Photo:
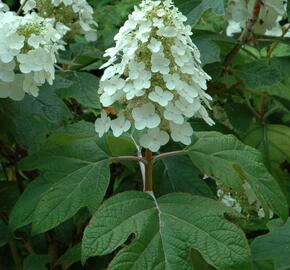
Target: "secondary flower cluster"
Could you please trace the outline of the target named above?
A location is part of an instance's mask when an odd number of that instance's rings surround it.
[[[73,34],[78,33],[83,33],[88,41],[96,41],[97,37],[96,29],[97,25],[93,18],[93,11],[92,7],[88,4],[86,0],[27,0],[21,0],[22,5],[26,1],[24,6],[24,10],[26,13],[32,10],[36,10],[41,17],[48,18],[52,18],[70,28],[70,30]]]
[[[220,187],[217,191],[217,196],[221,202],[225,205],[234,209],[238,212],[248,216],[253,214],[253,213],[260,218],[260,219],[265,218],[265,212],[261,204],[251,187],[247,182],[243,186],[244,190],[244,194],[239,194],[231,191],[227,191],[222,187]],[[269,219],[273,218],[274,213],[270,208],[269,215]]]
[[[111,128],[115,137],[119,136],[133,127],[140,132],[139,144],[155,152],[169,141],[169,132],[173,141],[189,145],[193,131],[188,119],[194,116],[202,118],[210,125],[214,124],[213,120],[209,117],[205,106],[209,107],[210,96],[205,91],[207,87],[207,80],[211,79],[209,75],[204,72],[201,66],[199,51],[190,38],[192,34],[190,26],[185,26],[186,17],[182,15],[170,0],[160,1],[144,0],[133,12],[115,37],[116,46],[107,50],[104,56],[111,58],[103,66],[105,70],[101,80],[99,93],[101,102],[104,107],[113,106],[117,113],[116,119],[111,120],[104,111],[95,124],[96,130],[100,137]]]
[[[253,32],[257,34],[270,34],[275,30],[280,29],[278,22],[286,13],[287,5],[287,1],[283,0],[261,0],[261,8],[258,19],[255,25],[254,24]],[[227,31],[228,35],[238,32],[245,28],[247,20],[253,12],[254,7],[256,0],[230,0],[228,4],[227,17],[229,24]]]
[[[57,23],[56,26],[54,21],[50,19],[45,19],[34,13],[28,14],[24,16],[18,16],[13,12],[7,11],[7,8],[0,11],[0,98],[4,98],[9,97],[15,100],[20,100],[24,98],[25,93],[38,96],[39,86],[43,85],[46,81],[52,85],[55,73],[54,65],[56,61],[55,55],[59,49],[64,49],[62,39],[68,29],[64,25]]]

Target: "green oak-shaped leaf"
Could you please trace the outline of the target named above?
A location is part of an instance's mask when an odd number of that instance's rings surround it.
[[[274,220],[269,223],[270,232],[268,234],[258,237],[253,241],[251,245],[251,249],[253,254],[253,259],[258,262],[263,261],[270,261],[274,263],[275,269],[284,270],[289,269],[290,265],[290,217],[286,223],[280,222],[280,224],[276,224],[278,220]]]
[[[29,189],[23,194],[14,211],[19,212],[24,211],[26,206],[32,204],[29,202],[29,192],[39,191],[39,196],[32,194],[33,202],[35,206],[29,209],[36,209],[27,216],[15,214],[15,219],[11,221],[14,228],[21,226],[32,220],[32,230],[34,234],[44,232],[56,226],[75,215],[81,208],[86,207],[92,212],[94,212],[103,199],[109,183],[110,172],[109,167],[109,159],[107,155],[98,145],[95,139],[83,137],[79,138],[64,134],[57,134],[50,137],[43,148],[35,154],[31,155],[21,163],[22,169],[30,170],[39,169],[48,179],[45,181],[50,185],[46,188],[39,183]],[[18,218],[23,217],[23,219]]]
[[[232,210],[213,200],[207,198],[180,193],[172,193],[157,200],[148,194],[139,192],[127,192],[116,195],[104,203],[97,211],[85,231],[82,246],[82,261],[92,256],[108,254],[124,244],[128,238],[134,234],[135,238],[132,243],[122,249],[113,260],[109,266],[110,270],[148,269],[153,270],[167,270],[171,269],[188,270],[193,269],[190,253],[191,248],[197,250],[208,263],[219,269],[248,269],[250,252],[246,239],[241,230],[224,218],[224,213]]]
[[[53,89],[47,85],[42,86],[38,97],[36,98],[32,96],[26,95],[22,101],[18,102],[8,99],[0,99],[0,135],[9,134],[9,138],[14,139],[19,144],[28,147],[29,153],[34,152],[39,150],[41,145],[43,144],[48,134],[52,131],[68,122],[71,117],[72,116],[64,102],[55,94]]]
[[[205,174],[213,178],[228,187],[238,192],[243,192],[243,183],[247,182],[252,188],[263,207],[267,212],[271,206],[271,209],[286,221],[288,213],[287,201],[279,185],[273,177],[267,170],[263,163],[263,159],[259,151],[251,147],[245,145],[233,136],[231,135],[226,135],[216,132],[197,132],[195,135],[195,140],[192,146],[187,149],[194,165],[198,168]]]

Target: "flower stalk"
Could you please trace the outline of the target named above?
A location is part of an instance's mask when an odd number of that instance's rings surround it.
[[[24,0],[22,4],[20,5],[19,9],[18,9],[16,14],[19,15],[20,15],[22,11],[28,0]]]
[[[249,40],[248,40],[257,21],[258,20],[261,9],[261,4],[262,6],[261,0],[256,0],[253,9],[251,16],[247,20],[245,29],[244,29],[239,38],[239,42],[229,53],[225,58],[223,65],[224,65],[224,70],[227,70],[228,67],[234,59],[238,54],[241,49]]]

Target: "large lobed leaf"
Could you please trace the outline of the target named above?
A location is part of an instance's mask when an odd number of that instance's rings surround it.
[[[237,66],[235,72],[238,77],[243,81],[247,89],[251,90],[255,93],[268,93],[269,95],[281,97],[285,99],[290,100],[289,89],[289,80],[290,64],[289,66],[290,57],[276,57],[268,59],[259,59],[247,64]]]
[[[109,160],[107,154],[100,148],[95,140],[89,137],[76,137],[60,133],[50,137],[41,151],[30,156],[22,162],[22,169],[30,170],[37,169],[41,171],[43,175],[29,186],[18,201],[11,214],[10,223],[13,229],[18,228],[32,222],[32,228],[34,233],[40,233],[48,230],[58,225],[73,216],[83,207],[87,207],[93,212],[99,205],[103,199],[108,186],[110,173],[109,168]]]
[[[195,142],[188,149],[188,153],[196,167],[200,169],[203,173],[213,178],[228,187],[238,192],[243,192],[243,188],[242,186],[245,182],[249,183],[258,198],[266,211],[270,208],[285,220],[287,219],[288,213],[287,201],[278,184],[271,174],[267,170],[263,163],[262,157],[259,151],[251,147],[245,145],[231,135],[223,135],[217,132],[197,132],[195,135]]]
[[[250,254],[246,239],[241,231],[236,226],[224,219],[223,215],[230,210],[217,202],[206,198],[179,193],[172,193],[157,200],[148,194],[139,192],[126,192],[117,195],[104,203],[95,214],[85,231],[82,246],[82,257],[83,261],[92,256],[108,254],[124,244],[131,234],[135,234],[135,238],[130,245],[123,248],[113,260],[109,266],[109,270],[148,269],[156,270],[173,269],[188,270],[193,269],[190,254],[191,247],[196,249],[208,263],[219,269],[248,269]]]
[[[18,102],[7,99],[0,99],[0,137],[6,134],[10,139],[12,138],[19,144],[28,147],[30,152],[38,151],[41,145],[45,140],[48,133],[66,124],[71,116],[71,114],[63,101],[58,97],[50,86],[44,85],[41,89],[39,96],[36,98],[26,95],[24,99]]]

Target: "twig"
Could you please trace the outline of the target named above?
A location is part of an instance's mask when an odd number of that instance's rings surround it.
[[[183,155],[187,154],[187,151],[183,150],[179,150],[181,151],[175,151],[166,153],[160,154],[154,157],[153,162],[154,163],[159,160],[162,159],[169,157],[181,155]]]
[[[233,60],[236,57],[243,45],[241,44],[237,44],[229,53],[225,58],[223,65],[224,66],[224,70],[228,69],[227,68]]]
[[[266,93],[262,93],[260,100],[259,116],[260,122],[263,123],[264,121],[265,112],[266,100],[266,95],[267,97]]]
[[[222,88],[218,89],[216,89],[213,91],[211,93],[212,96],[217,95],[223,94],[225,92],[229,90],[234,89],[241,85],[242,83],[242,81],[237,81],[237,82],[230,86],[226,86]]]
[[[252,52],[244,47],[242,47],[241,50],[243,51],[254,58],[255,59],[259,59],[259,57],[257,56]]]
[[[57,64],[53,65],[59,70],[63,72],[67,72],[69,70],[64,69],[64,68]]]
[[[17,182],[18,188],[21,195],[23,193],[25,188],[24,184],[24,180],[21,174],[19,173],[17,165],[15,163],[15,174]]]
[[[254,6],[253,11],[251,15],[248,19],[246,23],[246,27],[245,28],[241,34],[239,38],[239,42],[229,53],[225,58],[223,65],[225,69],[226,71],[226,69],[237,55],[242,47],[243,45],[247,43],[250,36],[252,32],[253,28],[255,24],[258,19],[260,13],[261,7],[261,0],[256,0]]]
[[[51,230],[46,233],[46,234],[48,242],[48,253],[50,257],[51,261],[51,265],[53,265],[57,261],[59,256],[58,255],[59,251],[58,248],[58,244],[55,238],[55,235],[54,230]]]
[[[9,245],[13,259],[13,260],[15,264],[15,269],[17,270],[21,270],[22,268],[22,260],[19,253],[14,239],[12,239],[9,243]]]
[[[256,118],[259,118],[259,115],[252,105],[246,93],[244,95],[246,103],[249,108],[252,112]]]
[[[273,52],[277,47],[279,44],[284,38],[290,29],[290,23],[284,30],[280,39],[280,40],[277,41],[273,43],[271,47],[269,49],[267,55],[270,58],[271,57]]]
[[[255,24],[258,19],[260,13],[261,7],[261,0],[256,0],[254,6],[253,11],[251,17],[249,17],[247,21],[246,26],[239,39],[239,42],[243,44],[247,43],[249,37],[252,32],[253,28]]]
[[[274,107],[267,112],[265,113],[264,117],[264,121],[270,116],[278,110],[279,108],[280,107],[276,106]]]
[[[24,239],[23,240],[23,244],[25,248],[29,253],[31,255],[32,255],[36,254],[31,244],[31,243]]]
[[[24,0],[23,2],[17,11],[17,15],[20,15],[22,11],[28,0]]]

